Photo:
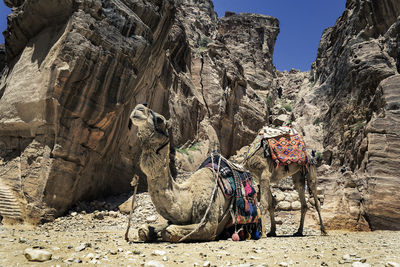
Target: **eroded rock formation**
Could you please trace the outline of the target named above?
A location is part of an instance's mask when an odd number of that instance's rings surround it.
[[[150,65],[165,54],[164,47],[174,20],[174,7],[169,1],[68,1],[32,1],[26,0],[10,14],[8,28],[5,34],[8,67],[3,74],[1,84],[2,92],[0,100],[0,129],[1,177],[19,198],[26,217],[34,221],[53,218],[81,199],[120,192],[129,188],[128,182],[135,170],[134,157],[126,154],[129,134],[128,118],[138,93],[146,92],[147,88],[139,87],[143,79],[156,80]],[[167,95],[166,91],[159,91],[156,95]]]

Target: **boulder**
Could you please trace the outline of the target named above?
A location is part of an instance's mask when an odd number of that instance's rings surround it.
[[[49,251],[37,249],[28,248],[24,250],[24,255],[26,258],[26,259],[30,261],[43,262],[50,260],[51,260],[52,255]]]

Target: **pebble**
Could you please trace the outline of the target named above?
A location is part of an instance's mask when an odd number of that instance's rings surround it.
[[[166,252],[162,250],[154,250],[152,253],[152,255],[157,256],[162,256],[166,255]]]
[[[206,261],[203,265],[203,267],[207,267],[211,266],[211,263],[208,261]]]
[[[288,263],[284,262],[280,262],[279,265],[279,266],[286,267],[288,266]]]
[[[108,254],[115,255],[119,252],[118,251],[117,249],[112,249],[108,251],[110,253]]]
[[[400,264],[399,264],[395,262],[387,262],[385,265],[385,267],[400,267]]]
[[[151,215],[153,216],[148,216],[146,219],[147,223],[155,222],[157,219],[157,215]]]
[[[26,243],[27,241],[25,238],[21,237],[19,239],[19,243]]]
[[[92,253],[90,253],[86,255],[86,259],[87,258],[91,260],[95,258],[95,255]]]
[[[87,246],[85,245],[87,244],[81,244],[75,248],[75,252],[79,252],[85,250]]]
[[[42,262],[50,260],[53,254],[45,250],[41,250],[37,249],[28,248],[24,250],[24,256],[30,261],[35,261]]]
[[[149,261],[144,264],[144,267],[163,267],[165,266],[161,263],[157,261],[151,260],[153,261]]]
[[[350,261],[351,260],[351,256],[348,254],[346,254],[341,258],[346,261]]]

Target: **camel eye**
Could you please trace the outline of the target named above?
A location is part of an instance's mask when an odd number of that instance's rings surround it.
[[[164,121],[161,117],[157,117],[156,121],[158,125],[159,124],[163,124],[164,122]]]

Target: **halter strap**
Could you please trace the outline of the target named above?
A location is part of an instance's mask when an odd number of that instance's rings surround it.
[[[159,133],[167,137],[168,138],[167,142],[162,145],[156,150],[156,154],[159,154],[159,151],[169,144],[169,135],[163,130],[159,128],[158,129],[157,121],[157,117],[152,109],[150,109],[151,115],[152,113],[153,121],[154,130]]]

